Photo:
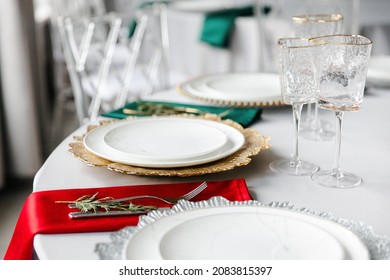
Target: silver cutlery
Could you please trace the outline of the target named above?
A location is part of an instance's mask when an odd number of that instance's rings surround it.
[[[121,113],[132,115],[144,115],[148,116],[153,115],[160,115],[162,116],[175,114],[186,113],[200,115],[204,115],[208,113],[208,112],[196,108],[188,107],[174,106],[144,102],[139,102],[138,109],[123,108]],[[222,118],[229,114],[233,109],[229,109],[216,115]]]
[[[187,193],[179,197],[162,197],[150,195],[144,195],[134,196],[117,199],[108,200],[105,202],[110,203],[111,203],[127,201],[144,198],[156,199],[164,202],[170,204],[176,204],[177,202],[178,201],[182,199],[186,200],[190,200],[196,196],[200,193],[207,187],[207,184],[208,183],[204,182],[198,186],[194,189]],[[67,206],[70,208],[77,208],[75,203],[71,203]]]
[[[134,200],[137,199],[146,198],[159,200],[169,204],[176,204],[180,200],[191,200],[199,194],[205,189],[207,188],[207,184],[208,183],[204,182],[198,186],[194,189],[187,193],[181,196],[177,197],[162,197],[150,195],[144,195],[134,196],[116,199],[108,200],[107,199],[106,203],[114,203]],[[146,214],[149,211],[116,211],[94,212],[86,212],[80,211],[82,212],[72,212],[68,214],[72,218],[98,217],[107,216],[128,215]],[[68,208],[77,208],[75,203],[68,204]],[[164,209],[163,207],[158,209]]]
[[[201,110],[196,108],[176,106],[167,105],[163,104],[158,104],[146,102],[138,102],[138,109],[133,109],[125,108],[121,111],[125,114],[133,114],[138,115],[136,114],[145,115],[168,115],[180,113],[186,113],[197,114],[201,115],[207,113],[207,112]]]
[[[125,108],[122,110],[124,114],[147,115],[169,115],[175,113],[185,113],[200,114],[204,114],[206,113],[202,111],[194,108],[176,107],[173,109],[169,109],[171,110],[166,109],[162,109],[158,111],[147,111],[137,110],[133,109]]]
[[[73,219],[86,218],[103,217],[116,216],[135,215],[145,214],[149,212],[150,211],[108,211],[104,212],[73,212],[69,213],[69,217]],[[158,208],[158,210],[164,210],[169,209],[171,208]]]

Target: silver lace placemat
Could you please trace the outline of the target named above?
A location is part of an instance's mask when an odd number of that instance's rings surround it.
[[[138,226],[134,227],[126,227],[116,232],[112,233],[110,237],[112,241],[109,243],[97,243],[95,250],[101,260],[121,260],[126,245],[129,238],[135,233],[147,225],[164,217],[189,210],[214,207],[233,206],[249,206],[266,207],[281,208],[319,217],[331,221],[338,223],[356,234],[367,247],[372,260],[383,260],[390,259],[390,236],[376,235],[371,227],[362,222],[335,217],[332,213],[315,211],[305,208],[297,208],[292,204],[288,202],[273,202],[269,204],[263,204],[257,201],[229,201],[221,197],[214,197],[209,200],[197,202],[191,202],[183,200],[180,201],[170,209],[166,210],[157,210],[149,212],[148,214],[140,217]]]

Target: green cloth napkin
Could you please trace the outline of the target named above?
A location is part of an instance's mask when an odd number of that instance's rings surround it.
[[[224,48],[228,48],[230,39],[236,18],[241,16],[254,16],[254,11],[253,6],[245,6],[247,7],[231,8],[222,10],[206,14],[204,22],[200,40],[211,45],[215,47]]]
[[[176,108],[184,107],[193,108],[209,113],[214,114],[224,114],[221,119],[230,119],[240,124],[244,127],[247,127],[255,121],[260,118],[262,111],[260,108],[245,108],[223,107],[197,105],[177,103],[164,102],[148,101],[135,101],[137,102],[127,103],[124,107],[107,113],[102,114],[102,116],[107,117],[121,119],[131,116],[138,116],[140,117],[149,115],[135,114],[125,114],[122,109],[126,108],[134,110],[138,110],[144,104],[153,104],[161,106],[166,106]]]

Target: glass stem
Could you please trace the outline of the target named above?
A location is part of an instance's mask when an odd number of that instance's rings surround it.
[[[314,113],[313,122],[313,126],[315,129],[319,129],[320,127],[318,115],[319,109],[318,102],[315,102],[314,105]]]
[[[293,104],[292,106],[293,112],[294,132],[294,139],[293,152],[291,156],[290,164],[292,167],[296,167],[300,165],[299,155],[298,148],[299,147],[298,142],[299,130],[301,113],[303,105],[304,104]]]
[[[332,171],[332,176],[337,177],[335,178],[340,178],[343,176],[342,172],[340,168],[340,162],[341,142],[341,138],[342,124],[344,112],[340,111],[337,111],[335,112],[337,125],[336,130],[336,151],[335,158],[334,167]]]
[[[312,122],[312,105],[314,104],[310,103],[308,104],[307,105],[307,111],[305,123],[307,125],[310,127]]]

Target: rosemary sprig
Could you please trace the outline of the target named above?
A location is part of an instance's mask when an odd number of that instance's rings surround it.
[[[208,113],[199,109],[187,107],[173,106],[165,104],[161,104],[142,101],[137,101],[137,108],[135,109],[124,108],[123,111],[126,114],[138,114],[145,115],[149,116],[154,115],[164,116],[169,115],[173,115],[182,113],[186,113],[202,115]]]
[[[125,108],[121,111],[125,114],[135,115],[152,116],[152,115],[163,116],[173,115],[186,113],[187,114],[204,115],[208,113],[208,112],[196,108],[190,107],[173,106],[171,105],[154,103],[142,101],[137,101],[137,108],[135,109]],[[221,118],[225,117],[233,111],[233,109],[228,109],[216,115]]]
[[[98,193],[93,194],[95,195],[85,195],[73,201],[55,201],[55,203],[73,203],[77,209],[78,209],[82,212],[93,212],[104,211],[109,212],[110,210],[121,211],[128,211],[132,212],[149,211],[154,210],[158,208],[157,206],[137,205],[130,202],[119,202],[113,201],[114,197],[106,197],[98,199],[96,197]]]

